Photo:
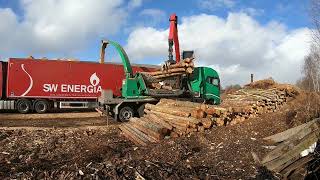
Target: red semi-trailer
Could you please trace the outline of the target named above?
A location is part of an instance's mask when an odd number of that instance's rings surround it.
[[[29,59],[17,58],[11,58],[6,62],[0,62],[0,109],[16,109],[23,114],[34,110],[39,113],[44,113],[51,108],[94,108],[97,104],[97,99],[101,94],[102,89],[112,90],[114,96],[121,96],[121,92],[122,82],[125,77],[123,65],[119,63],[101,63],[74,61],[48,60]],[[157,66],[147,65],[133,65],[133,72],[147,72],[156,70]]]

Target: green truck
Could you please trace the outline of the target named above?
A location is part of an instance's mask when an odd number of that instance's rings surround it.
[[[122,46],[117,43],[112,41],[102,41],[101,60],[104,61],[104,52],[107,45],[112,45],[120,55],[126,77],[123,80],[121,91],[122,95],[121,97],[114,97],[113,92],[107,89],[102,90],[101,96],[98,98],[99,104],[99,111],[103,112],[106,114],[112,114],[116,120],[125,121],[129,120],[132,116],[143,116],[144,112],[144,105],[147,103],[157,103],[161,98],[182,99],[192,101],[209,103],[210,104],[220,104],[220,79],[218,74],[214,69],[207,67],[195,67],[192,74],[178,78],[179,89],[169,90],[165,90],[161,89],[157,90],[148,88],[145,81],[150,81],[146,75],[146,74],[138,72],[134,74],[128,57]]]

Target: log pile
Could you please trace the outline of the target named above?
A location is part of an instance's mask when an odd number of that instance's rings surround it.
[[[257,116],[263,113],[274,112],[286,102],[290,96],[284,89],[280,90],[275,88],[265,90],[259,89],[241,89],[232,94],[227,95],[220,106],[206,104],[180,100],[162,99],[155,105],[151,104],[145,104],[145,115],[141,118],[131,118],[128,123],[121,125],[120,129],[126,137],[137,144],[144,145],[148,144],[150,142],[157,142],[166,137],[175,137],[184,136],[196,132],[202,132],[214,126],[220,126],[233,125],[244,121],[249,118]]]
[[[187,58],[182,60],[179,63],[173,64],[166,63],[161,66],[161,68],[156,71],[152,72],[143,72],[144,79],[148,86],[155,89],[166,89],[170,90],[173,89],[169,86],[164,85],[158,83],[168,79],[185,75],[192,74],[194,69],[194,58]]]
[[[195,108],[196,104],[192,105],[191,102],[177,101],[177,105],[174,107],[169,105],[169,103],[173,103],[175,100],[166,99],[162,99],[157,105],[149,104],[145,104],[145,113],[144,117],[140,118],[131,118],[128,123],[120,125],[120,128],[124,135],[133,142],[137,144],[144,145],[150,142],[157,142],[167,137],[177,137],[186,135],[198,131],[202,132],[206,129],[211,128],[213,124],[212,120],[208,118],[205,118],[205,114],[203,110]]]
[[[228,109],[231,114],[231,118],[229,117],[227,118],[225,123],[230,124],[236,124],[245,120],[251,117],[255,117],[261,114],[265,113],[276,112],[278,108],[282,106],[286,101],[287,103],[288,98],[292,97],[293,94],[287,93],[286,89],[273,88],[269,89],[251,89],[247,88],[245,89],[241,89],[233,93],[226,96],[221,105],[221,107]]]
[[[309,122],[278,134],[263,138],[273,144],[277,144],[275,148],[264,157],[260,163],[268,169],[274,172],[282,175],[284,179],[301,179],[311,173],[316,172],[320,170],[320,163],[318,158],[320,158],[319,153],[319,148],[320,136],[320,119],[316,119]]]

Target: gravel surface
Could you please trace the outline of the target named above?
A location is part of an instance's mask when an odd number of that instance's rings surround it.
[[[265,146],[269,145],[261,138],[281,132],[293,126],[299,125],[305,121],[305,114],[297,109],[302,109],[303,101],[301,97],[291,101],[275,113],[264,114],[256,118],[252,118],[242,123],[225,127],[216,127],[201,133],[196,133],[189,136],[175,139],[167,139],[157,144],[153,144],[143,147],[136,146],[122,136],[117,128],[119,123],[111,121],[107,123],[105,119],[98,117],[75,118],[67,119],[49,119],[51,118],[24,120],[6,120],[1,113],[0,130],[0,179],[24,178],[45,179],[134,179],[138,178],[153,179],[263,179],[267,178],[272,179],[272,174],[259,166],[253,160],[251,152],[255,152],[261,159],[269,150]]]

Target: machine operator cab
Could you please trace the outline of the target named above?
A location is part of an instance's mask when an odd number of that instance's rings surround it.
[[[190,79],[189,83],[189,88],[194,96],[195,98],[199,98],[204,99],[207,103],[219,105],[221,101],[220,98],[220,81],[218,73],[213,69],[208,67],[196,67]]]
[[[216,105],[220,104],[221,100],[220,99],[220,79],[218,73],[213,69],[209,67],[196,67],[195,66],[194,71],[190,78],[189,76],[188,84],[189,90],[193,96],[194,98],[198,98],[203,100],[207,103],[212,104],[216,104]],[[183,59],[194,57],[194,51],[183,51],[182,55]]]

